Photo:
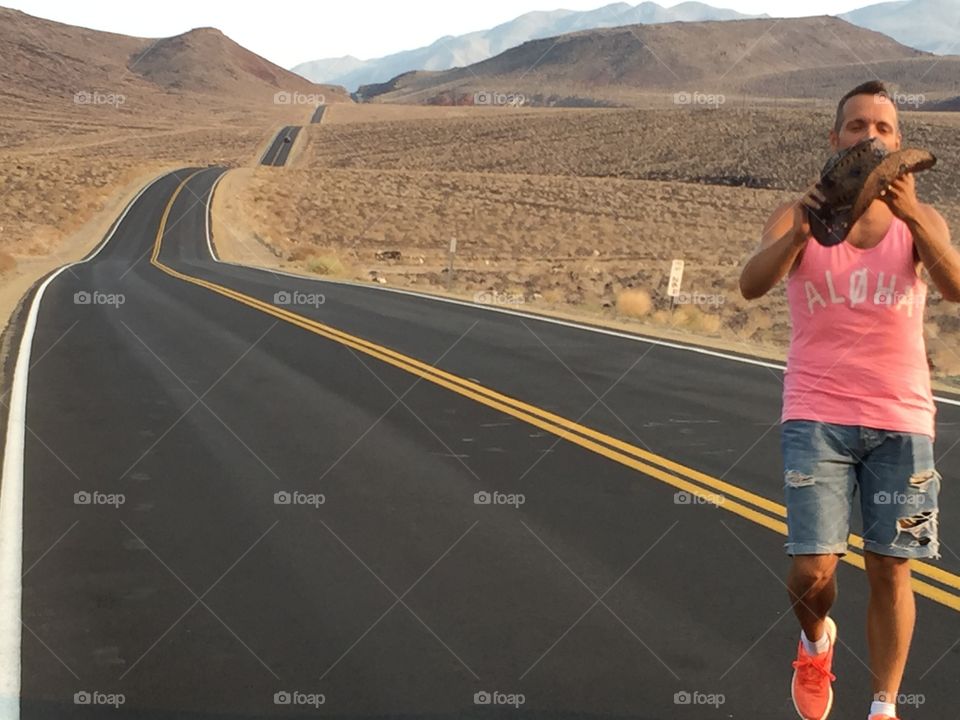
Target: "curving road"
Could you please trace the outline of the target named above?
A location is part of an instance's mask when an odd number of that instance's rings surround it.
[[[22,589],[22,634],[0,648],[2,688],[19,690],[22,718],[257,718],[323,716],[343,718],[794,718],[788,683],[798,634],[782,582],[785,568],[778,420],[783,373],[773,364],[535,318],[504,296],[484,296],[485,307],[353,284],[320,281],[218,262],[208,230],[209,197],[223,168],[192,168],[161,177],[136,198],[97,255],[58,274],[44,288],[18,377],[26,409],[22,458],[8,440],[5,461],[22,468],[22,582],[6,576],[2,621],[10,628],[12,589]],[[955,716],[960,635],[960,531],[944,512],[942,561],[914,566],[920,621],[903,691],[923,706],[901,714],[940,720]],[[871,694],[863,622],[867,594],[861,556],[852,551],[840,571],[836,718],[861,718]],[[938,446],[945,509],[958,507],[960,407],[946,399],[938,404]],[[2,522],[15,522],[16,474],[5,466]],[[18,647],[23,673],[10,668]]]

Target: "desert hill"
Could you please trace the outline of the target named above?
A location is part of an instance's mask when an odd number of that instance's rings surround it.
[[[526,103],[571,105],[588,104],[632,105],[652,95],[673,103],[672,93],[743,95],[782,98],[835,97],[837,88],[878,76],[907,91],[934,100],[957,96],[960,56],[937,56],[902,45],[890,37],[829,16],[786,19],[757,19],[640,25],[581,31],[524,43],[492,58],[466,67],[439,72],[411,72],[384,83],[360,88],[360,96],[383,102],[459,104],[476,97],[523,95]]]

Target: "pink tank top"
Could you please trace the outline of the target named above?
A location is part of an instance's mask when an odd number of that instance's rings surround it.
[[[805,246],[800,264],[787,280],[787,292],[792,328],[785,378],[781,421],[803,419],[840,424],[859,425],[885,430],[926,434],[934,439],[936,406],[933,402],[923,329],[927,285],[915,272],[912,235],[904,222],[894,216],[888,232],[876,247],[861,250],[845,242],[828,248],[811,238]]]

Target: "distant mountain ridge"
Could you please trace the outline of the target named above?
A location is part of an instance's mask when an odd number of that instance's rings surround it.
[[[419,71],[405,73],[385,83],[362,86],[355,95],[366,101],[454,105],[486,104],[509,105],[517,98],[525,105],[592,106],[670,105],[713,106],[750,99],[776,100],[783,98],[833,100],[864,80],[880,78],[888,82],[903,104],[929,109],[956,96],[960,69],[959,56],[938,56],[903,45],[888,36],[828,15],[802,18],[667,23],[586,30],[528,42],[473,65],[435,72]],[[857,57],[851,57],[851,48],[857,48]]]
[[[297,65],[291,70],[313,81],[340,84],[353,91],[361,85],[385,83],[404,73],[412,71],[441,71],[473,64],[488,59],[525,42],[582,30],[641,24],[765,18],[769,15],[747,15],[697,2],[686,2],[667,9],[654,2],[643,2],[635,6],[622,2],[587,11],[561,10],[530,12],[495,27],[458,36],[445,36],[427,46],[368,60],[362,60],[352,56],[315,60]],[[883,33],[909,47],[939,54],[960,54],[960,0],[900,0],[871,5],[837,16],[855,25]]]
[[[960,0],[903,0],[896,2],[887,2],[870,5],[839,16],[857,25],[881,32],[908,46],[940,54],[960,54]]]
[[[323,59],[302,63],[294,67],[292,71],[316,82],[327,82],[345,86],[352,91],[361,85],[385,82],[403,73],[414,70],[442,70],[469,65],[492,57],[528,41],[582,30],[626,25],[713,20],[730,20],[764,16],[745,15],[732,10],[715,8],[700,2],[685,2],[667,9],[654,2],[643,2],[637,5],[620,2],[588,11],[555,10],[530,12],[495,27],[458,36],[444,36],[428,46],[369,60],[361,60],[351,56]]]

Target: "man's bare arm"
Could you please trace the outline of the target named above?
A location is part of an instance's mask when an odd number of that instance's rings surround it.
[[[918,254],[935,285],[945,300],[952,302],[960,302],[960,253],[951,243],[949,228],[944,218],[932,206],[922,205],[916,219],[907,223],[914,240]]]
[[[748,300],[763,296],[787,274],[803,250],[811,234],[806,208],[817,209],[822,196],[812,188],[799,201],[782,205],[775,210],[764,227],[759,248],[743,268],[739,283],[742,296]]]
[[[950,231],[945,219],[932,206],[919,202],[915,190],[915,177],[909,173],[894,182],[887,190],[884,198],[895,215],[905,222],[914,239],[914,245],[918,255],[944,299],[953,302],[960,302],[960,253],[951,244]]]

